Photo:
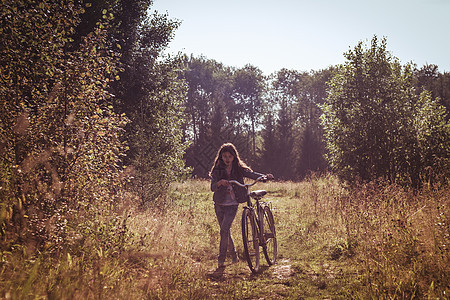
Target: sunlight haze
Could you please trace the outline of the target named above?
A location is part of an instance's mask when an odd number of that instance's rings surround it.
[[[337,0],[300,1],[286,0],[273,1],[239,0],[222,1],[192,0],[155,0],[152,9],[162,13],[168,13],[170,19],[175,19],[182,22],[166,52],[170,54],[180,51],[189,55],[203,56],[234,67],[242,67],[248,63],[260,68],[266,75],[284,68],[306,71],[322,69],[345,62],[343,53],[355,47],[359,41],[370,41],[374,35],[387,38],[387,49],[403,63],[414,62],[420,67],[426,64],[436,64],[441,72],[450,71],[450,39],[448,33],[450,29],[450,19],[447,15],[450,11],[450,0],[383,0],[379,1]]]

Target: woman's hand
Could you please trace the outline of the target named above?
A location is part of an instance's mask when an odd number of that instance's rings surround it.
[[[275,177],[271,174],[267,174],[264,176],[266,176],[268,180],[273,180],[274,178]]]
[[[222,180],[218,181],[217,185],[218,187],[223,186],[227,187],[228,186],[231,184],[227,181],[229,180],[221,179]]]

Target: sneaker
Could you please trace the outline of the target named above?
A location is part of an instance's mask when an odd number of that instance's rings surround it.
[[[222,268],[225,267],[225,263],[223,262],[219,262],[218,264],[218,268]]]
[[[232,263],[234,264],[239,262],[239,258],[237,257],[236,257],[232,259]]]

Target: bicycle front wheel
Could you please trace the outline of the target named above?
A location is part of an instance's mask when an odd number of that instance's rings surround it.
[[[244,253],[249,267],[253,273],[258,273],[260,265],[259,240],[258,235],[259,237],[258,227],[255,218],[254,211],[247,208],[244,208],[242,216],[242,235],[244,247]]]
[[[273,265],[275,263],[277,255],[277,242],[273,215],[269,207],[265,205],[264,210],[264,216],[263,221],[264,223],[263,228],[264,232],[263,233],[263,237],[265,241],[263,248],[264,255],[269,265]]]

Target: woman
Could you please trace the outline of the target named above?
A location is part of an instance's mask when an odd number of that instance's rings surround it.
[[[244,177],[255,179],[265,175],[253,171],[241,160],[235,146],[231,143],[226,143],[221,146],[215,158],[214,164],[210,172],[211,182],[211,189],[214,193],[213,198],[215,205],[215,211],[220,227],[220,241],[218,261],[219,268],[224,267],[227,250],[229,250],[232,258],[232,262],[234,263],[239,261],[231,235],[230,230],[233,221],[236,215],[239,203],[244,201],[248,197],[246,189],[229,183],[229,180],[236,180],[244,184]],[[273,174],[267,174],[267,179],[273,179]]]

